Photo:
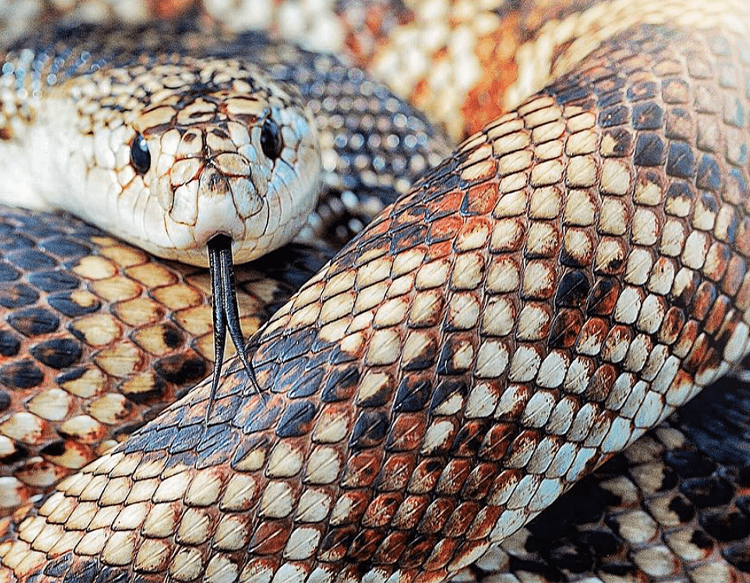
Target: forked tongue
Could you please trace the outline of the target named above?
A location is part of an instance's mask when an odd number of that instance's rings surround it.
[[[215,359],[214,364],[209,411],[217,390],[223,362],[223,358],[227,329],[242,363],[254,388],[259,391],[253,371],[246,354],[238,307],[231,246],[233,240],[225,235],[216,235],[207,243],[209,260],[212,297]]]

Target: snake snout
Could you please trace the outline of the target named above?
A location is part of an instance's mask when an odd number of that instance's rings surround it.
[[[237,154],[223,154],[207,165],[200,177],[199,194],[211,198],[219,198],[230,197],[236,210],[237,215],[244,220],[258,213],[263,207],[262,196],[266,193],[260,192],[253,179],[253,173],[250,166],[244,158]]]
[[[199,169],[195,167],[192,174],[185,183],[177,185],[163,185],[170,193],[170,197],[158,196],[167,220],[174,223],[175,229],[184,232],[182,247],[196,247],[204,249],[210,240],[217,235],[225,235],[238,242],[247,238],[248,230],[257,231],[258,225],[252,224],[259,220],[264,224],[260,226],[261,233],[265,225],[265,218],[255,218],[263,208],[264,203],[251,178],[252,174],[249,165],[234,154],[222,154],[221,156],[204,161]]]

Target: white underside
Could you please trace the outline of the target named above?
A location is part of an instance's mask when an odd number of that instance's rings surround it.
[[[16,141],[0,141],[0,204],[8,206],[44,211],[54,210],[53,206],[44,198],[40,195],[34,183],[31,164],[24,149]]]
[[[38,210],[68,210],[65,204],[75,199],[70,170],[71,155],[81,148],[80,140],[69,129],[75,127],[74,116],[78,115],[70,105],[66,107],[50,99],[49,107],[40,107],[36,110],[34,123],[29,125],[17,119],[11,125],[13,139],[0,141],[0,203],[10,206]]]

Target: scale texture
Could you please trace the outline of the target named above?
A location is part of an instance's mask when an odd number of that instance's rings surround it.
[[[743,582],[750,580],[750,516],[747,493],[750,462],[748,455],[748,380],[727,379],[706,390],[659,427],[577,484],[574,488],[528,526],[499,545],[493,546],[479,562],[456,577],[462,583],[483,580],[505,583],[534,582],[576,582],[597,583],[648,581],[675,581],[697,583]]]
[[[473,136],[370,225],[293,297],[249,343],[260,395],[234,361],[213,401],[203,383],[116,449],[62,483],[42,507],[19,526],[16,540],[1,547],[6,580],[271,581],[440,581],[477,560],[491,545],[512,535],[586,473],[634,441],[738,362],[748,353],[750,227],[747,162],[747,80],[750,58],[745,41],[728,31],[645,25],[618,33],[551,86]]]
[[[588,39],[602,47],[578,64],[580,53],[569,46],[556,55],[570,72],[513,111],[488,125],[379,218],[286,305],[249,345],[262,393],[257,395],[236,362],[212,403],[203,384],[114,451],[73,477],[4,539],[2,580],[131,581],[439,581],[454,573],[469,579],[492,572],[495,581],[632,580],[738,581],[747,579],[744,457],[736,442],[720,449],[719,436],[744,433],[742,393],[702,402],[718,421],[702,426],[689,410],[604,467],[580,489],[586,502],[562,501],[547,521],[523,526],[580,477],[630,443],[740,361],[748,353],[750,231],[747,162],[750,49],[741,33],[748,20],[739,9],[736,26],[712,27],[712,4],[697,31],[686,16],[667,25],[633,26],[629,19]]]
[[[105,452],[208,374],[213,355],[209,277],[203,270],[163,261],[67,217],[37,216],[4,208],[0,220],[2,241],[0,307],[0,385],[0,515],[6,515]],[[1,98],[6,118],[19,98],[7,99],[8,91],[19,93],[52,81],[57,85],[110,60],[121,63],[159,49],[179,54],[192,51],[216,60],[227,54],[244,55],[276,82],[300,87],[318,129],[323,167],[321,201],[297,239],[315,248],[297,245],[236,271],[243,330],[251,335],[365,223],[408,188],[420,172],[437,163],[448,150],[446,138],[406,104],[355,67],[347,66],[334,56],[308,52],[258,34],[228,35],[219,43],[215,37],[189,27],[164,24],[127,31],[98,27],[63,28],[36,36],[23,44],[32,47],[23,57],[32,65],[22,69],[18,57],[10,57],[0,82],[7,89]]]

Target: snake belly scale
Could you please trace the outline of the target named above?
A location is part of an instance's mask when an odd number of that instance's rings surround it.
[[[748,94],[742,82],[750,65],[745,42],[732,32],[643,25],[616,35],[548,88],[483,129],[385,211],[279,311],[254,339],[250,356],[263,395],[255,394],[232,364],[214,396],[205,382],[120,446],[63,483],[2,550],[7,580],[282,581],[439,581],[479,558],[491,543],[509,537],[594,466],[620,451],[748,354],[750,224],[746,159]],[[214,413],[204,426],[207,407]]]

